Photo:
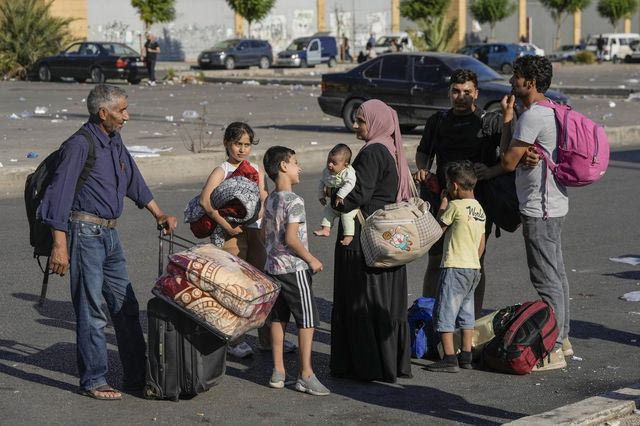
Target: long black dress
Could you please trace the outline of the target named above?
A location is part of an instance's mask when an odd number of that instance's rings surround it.
[[[407,275],[405,266],[385,269],[367,267],[360,247],[360,225],[357,218],[354,239],[348,247],[339,243],[344,235],[341,222],[335,249],[334,288],[331,328],[331,352],[330,367],[332,375],[368,381],[378,380],[395,383],[397,377],[410,377],[410,337],[407,319]],[[366,217],[386,204],[395,203],[398,179],[394,160],[387,148],[380,144],[373,144],[362,150],[353,163],[357,177],[357,184],[344,201],[344,212],[360,208]]]

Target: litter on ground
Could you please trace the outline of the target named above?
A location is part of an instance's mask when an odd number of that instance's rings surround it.
[[[621,299],[633,302],[640,302],[640,291],[635,291],[627,293],[625,293],[622,297],[621,295]]]
[[[640,256],[619,256],[621,257],[617,257],[609,258],[609,260],[614,262],[627,264],[631,265],[636,266],[640,265]]]
[[[152,148],[148,146],[144,145],[134,145],[126,147],[133,158],[138,158],[159,157],[161,152],[167,152],[172,151],[173,147]]]
[[[36,106],[34,110],[34,114],[38,115],[42,115],[47,114],[48,110],[49,109],[45,106]]]

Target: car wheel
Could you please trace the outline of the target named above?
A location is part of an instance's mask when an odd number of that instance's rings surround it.
[[[51,81],[51,73],[48,67],[48,66],[43,64],[42,66],[41,64],[38,70],[38,76],[40,81],[48,82]]]
[[[128,79],[128,82],[134,85],[140,84],[141,80],[140,78],[134,78],[132,79]]]
[[[233,70],[235,67],[235,59],[232,57],[227,57],[224,63],[226,69],[229,70]]]
[[[328,63],[328,67],[332,68],[336,66],[337,62],[335,58],[331,57],[333,58],[330,58]]]
[[[408,133],[414,130],[417,126],[418,125],[402,124],[399,126],[402,133]]]
[[[104,74],[100,68],[96,67],[92,69],[91,70],[91,78],[92,82],[97,84],[102,83],[106,81]]]
[[[264,56],[260,58],[259,67],[262,69],[267,69],[270,67],[270,63],[269,59],[265,56]]]
[[[507,63],[504,63],[501,67],[500,69],[503,74],[510,74],[513,72],[513,68],[511,64]]]
[[[631,63],[632,61],[632,59],[630,55],[626,55],[625,58],[624,62],[627,63]]]
[[[79,83],[83,83],[87,80],[86,79],[82,78],[77,77],[79,78],[74,78],[75,81]]]
[[[307,68],[308,66],[306,59],[301,59],[300,66],[300,68]]]
[[[361,99],[350,99],[345,105],[343,109],[343,113],[342,115],[344,124],[347,129],[354,132],[353,125],[356,120],[355,116],[359,108],[364,101]]]

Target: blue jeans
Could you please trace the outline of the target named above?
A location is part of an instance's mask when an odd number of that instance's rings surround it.
[[[70,222],[69,227],[70,279],[72,300],[76,317],[77,359],[81,388],[87,390],[94,389],[106,384],[106,376],[108,369],[108,353],[104,329],[107,324],[107,318],[101,308],[103,296],[106,302],[115,329],[120,358],[123,370],[123,385],[127,388],[138,388],[144,386],[145,376],[145,343],[139,319],[139,306],[127,273],[124,255],[116,230],[84,222]]]
[[[559,331],[557,344],[561,345],[563,339],[568,336],[570,319],[569,310],[569,285],[564,266],[561,242],[561,234],[564,217],[559,217],[543,219],[522,215],[523,233],[531,282],[541,298],[551,305],[554,310]]]
[[[439,332],[454,332],[456,328],[467,329],[474,329],[475,322],[474,305],[474,291],[480,281],[481,275],[481,269],[457,268],[446,267],[441,269],[437,293],[435,313],[434,317],[435,323],[435,330]]]

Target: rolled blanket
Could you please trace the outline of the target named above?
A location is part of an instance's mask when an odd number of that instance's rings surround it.
[[[260,201],[258,183],[241,176],[233,176],[223,180],[220,184],[213,192],[211,196],[211,203],[214,208],[218,210],[223,217],[232,224],[243,224],[247,225],[256,222],[258,218],[260,207]],[[218,247],[222,247],[224,244],[226,233],[220,226],[216,226],[213,231],[211,238],[212,243]]]

